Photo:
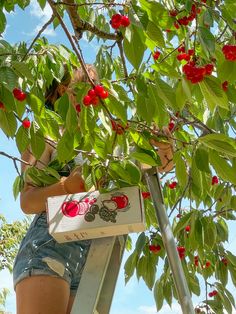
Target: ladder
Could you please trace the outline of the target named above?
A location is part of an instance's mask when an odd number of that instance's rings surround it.
[[[116,283],[124,250],[125,244],[126,236],[117,236],[92,240],[90,249],[72,309],[71,314],[109,314]],[[183,314],[194,314],[194,310],[189,290],[180,259],[177,252],[175,241],[166,211],[163,198],[159,176],[156,168],[152,167],[144,171],[145,178],[151,195],[163,241],[172,273],[179,301]]]
[[[87,259],[83,271],[72,309],[70,314],[109,314],[110,309],[116,284],[124,251],[125,245],[126,235],[117,236],[94,239],[91,244]]]

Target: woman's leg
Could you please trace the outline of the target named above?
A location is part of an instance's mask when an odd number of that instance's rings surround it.
[[[71,311],[75,297],[75,295],[70,295],[68,305],[66,314],[70,314],[71,312]]]
[[[17,310],[17,314],[64,314],[68,313],[67,309],[70,296],[70,288],[68,283],[64,280],[60,278],[50,276],[42,275],[32,276],[22,280],[16,286],[16,294]]]

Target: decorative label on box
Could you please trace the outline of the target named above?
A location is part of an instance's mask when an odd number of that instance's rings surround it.
[[[47,200],[47,215],[49,227],[49,233],[60,243],[79,240],[106,237],[144,231],[145,227],[144,210],[141,192],[137,186],[123,188],[109,193],[100,194],[99,191],[87,192],[75,194],[50,197]]]

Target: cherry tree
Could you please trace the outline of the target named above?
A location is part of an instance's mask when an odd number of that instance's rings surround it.
[[[235,108],[236,100],[236,33],[235,16],[236,4],[234,0],[147,0],[133,1],[37,0],[42,10],[48,5],[52,8],[52,15],[29,45],[23,41],[12,45],[4,39],[0,39],[0,127],[7,137],[14,139],[20,154],[30,145],[33,155],[39,160],[45,148],[45,142],[56,147],[58,160],[41,170],[31,164],[25,174],[21,175],[19,167],[24,160],[0,150],[0,155],[13,160],[12,171],[16,170],[16,178],[13,184],[13,195],[17,197],[28,175],[37,187],[52,184],[60,179],[58,171],[80,152],[89,161],[83,165],[83,174],[87,188],[94,186],[102,191],[108,191],[110,181],[117,188],[129,185],[138,185],[143,192],[145,208],[147,231],[140,234],[125,265],[126,282],[135,274],[138,279],[142,279],[153,292],[158,311],[165,301],[170,305],[177,296],[151,199],[139,165],[143,163],[153,166],[160,166],[160,161],[149,139],[168,141],[162,131],[162,126],[168,126],[174,145],[174,169],[161,175],[161,179],[166,208],[171,221],[178,251],[191,293],[200,297],[203,288],[205,299],[200,298],[195,312],[222,313],[231,313],[235,303],[233,296],[227,287],[229,276],[236,287],[236,257],[226,247],[229,235],[228,221],[235,220],[236,198],[235,194],[236,176]],[[74,108],[65,94],[55,102],[55,112],[45,107],[44,92],[54,79],[60,81],[65,71],[65,63],[71,72],[73,66],[82,67],[88,77],[88,83],[77,84],[75,88],[78,105]],[[102,82],[95,86],[86,69],[86,52],[81,47],[82,37],[99,46],[94,62]],[[30,4],[30,0],[2,0],[0,14],[0,33],[6,29],[5,13],[20,7],[23,11]],[[51,25],[62,28],[69,41],[69,46],[51,44],[42,33]],[[128,237],[127,248],[131,250],[131,241]],[[163,264],[163,270],[157,273],[158,266]],[[63,126],[65,131],[60,135],[59,128]]]

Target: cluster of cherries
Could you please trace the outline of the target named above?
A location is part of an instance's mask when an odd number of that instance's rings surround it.
[[[197,5],[193,4],[191,8],[190,14],[177,19],[174,23],[175,28],[178,29],[179,29],[180,25],[187,26],[197,17],[195,16],[201,12],[201,8],[195,6]],[[170,16],[176,18],[176,17],[179,13],[179,11],[175,10],[170,10],[169,13]],[[201,1],[204,2],[205,2],[205,0]]]
[[[213,297],[217,295],[218,294],[217,290],[214,290],[208,294],[209,297]]]
[[[161,246],[159,245],[149,245],[149,250],[152,252],[156,254],[161,250]]]
[[[114,14],[111,18],[110,23],[111,27],[115,29],[117,29],[121,27],[128,27],[130,25],[130,21],[128,17],[128,16],[123,15],[119,14]]]
[[[192,84],[195,84],[200,82],[205,78],[203,77],[208,76],[212,74],[214,67],[214,65],[209,63],[204,66],[197,66],[194,61],[191,61],[189,62],[183,66],[183,71],[186,76],[187,80],[191,81]]]
[[[83,103],[85,106],[89,106],[91,105],[95,106],[99,104],[100,99],[105,99],[109,96],[108,91],[105,90],[103,86],[99,85],[96,85],[94,88],[89,90],[87,94],[83,99]]]
[[[232,61],[236,61],[236,45],[224,45],[222,49],[222,51],[224,54],[226,60]]]
[[[212,185],[218,184],[219,182],[219,180],[217,176],[213,176],[212,179]]]

